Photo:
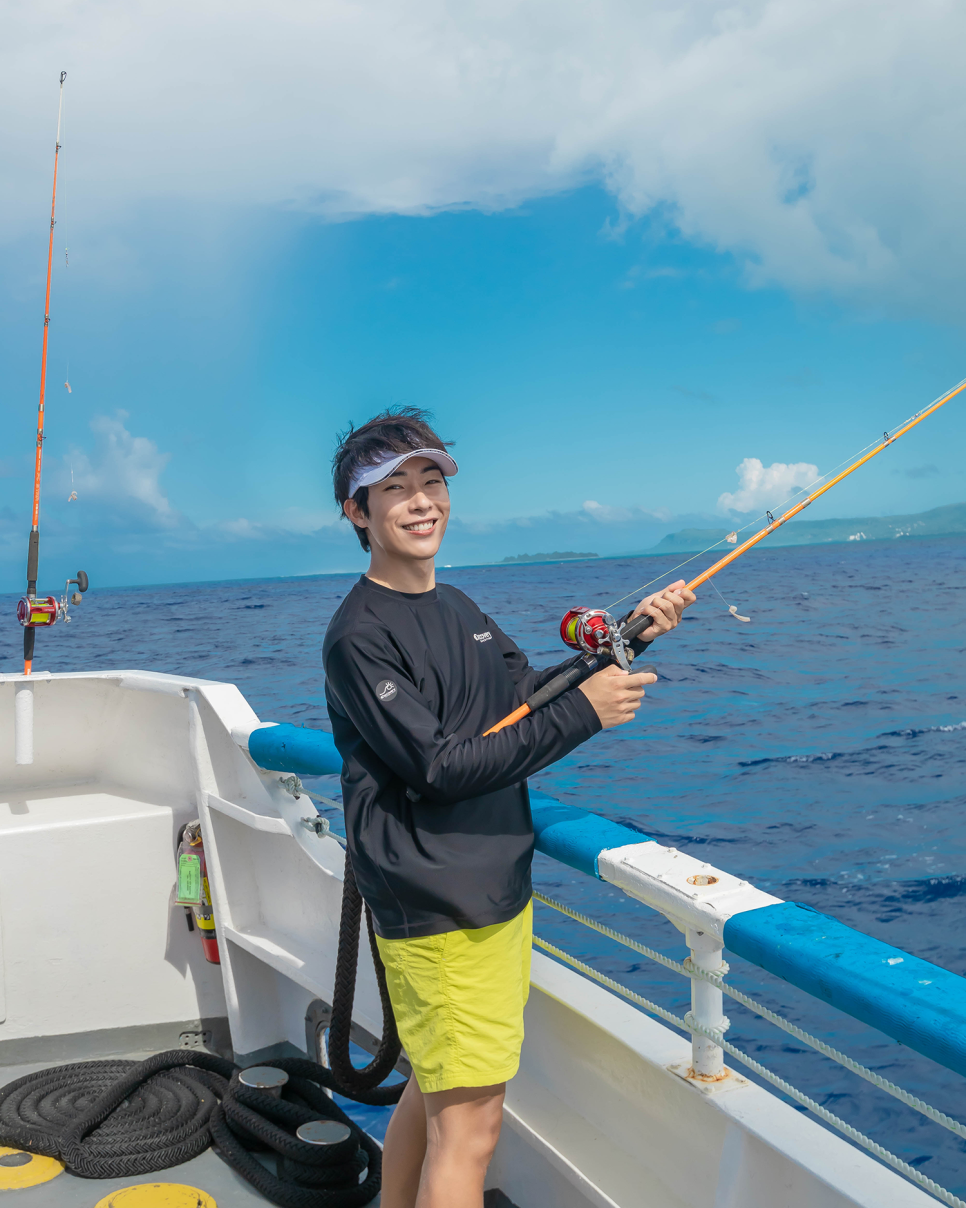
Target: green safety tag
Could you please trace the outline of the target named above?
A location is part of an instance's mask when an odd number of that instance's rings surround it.
[[[200,855],[188,852],[179,854],[178,867],[177,892],[177,905],[200,905],[202,884]]]

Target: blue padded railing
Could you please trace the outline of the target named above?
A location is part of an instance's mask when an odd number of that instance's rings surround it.
[[[966,1076],[966,978],[879,941],[799,903],[782,902],[732,915],[724,927],[724,941],[728,950],[960,1074]],[[531,790],[531,806],[537,851],[598,879],[598,858],[603,851],[649,841],[648,836],[589,811],[560,802],[542,792]],[[342,773],[342,762],[330,733],[283,724],[256,729],[249,737],[248,748],[253,761],[264,769],[310,776]]]
[[[733,915],[724,926],[724,942],[729,950],[961,1075],[966,1075],[966,979],[940,967],[866,935],[802,903],[784,902]]]
[[[331,734],[319,730],[297,727],[288,723],[262,727],[251,732],[248,741],[249,753],[254,762],[263,769],[309,776],[341,774],[343,763]]]

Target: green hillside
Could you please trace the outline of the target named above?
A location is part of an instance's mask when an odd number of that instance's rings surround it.
[[[927,537],[966,534],[966,502],[937,508],[919,514],[894,516],[820,520],[814,522],[798,519],[789,522],[767,540],[770,545],[799,545],[860,540],[879,540],[906,537]],[[724,538],[729,528],[714,529],[684,529],[666,536],[647,553],[678,553],[699,551]],[[755,528],[743,532],[741,539],[750,536]]]

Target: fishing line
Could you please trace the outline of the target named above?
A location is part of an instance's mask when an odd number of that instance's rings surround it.
[[[729,613],[738,620],[746,623],[750,623],[750,618],[737,613],[737,606],[733,605],[728,605],[728,602],[722,594],[713,580],[709,580],[713,589],[725,605]]]
[[[808,485],[801,487],[771,510],[767,510],[750,520],[743,526],[735,531],[739,534],[767,519],[770,524],[773,520],[772,512],[785,511],[798,498],[811,492],[820,484],[835,475],[837,471],[862,457],[868,451],[880,445],[891,444],[895,437],[890,437],[889,433],[912,424],[932,408],[951,398],[966,388],[966,377],[955,386],[938,397],[931,403],[901,422],[885,430],[882,437],[871,442],[821,475]],[[612,611],[615,606],[644,591],[649,587],[714,550],[726,542],[726,538],[722,537],[702,550],[607,605],[607,611]]]
[[[653,623],[649,614],[634,615],[622,623],[614,618],[609,609],[570,608],[561,622],[561,636],[565,644],[581,652],[580,658],[546,683],[512,712],[485,731],[485,735],[495,734],[532,714],[610,663],[615,663],[627,671],[631,670],[627,647]],[[802,488],[785,502],[795,499],[805,489],[810,492],[776,518],[770,510],[764,512],[769,523],[687,583],[687,590],[692,592],[774,532],[937,410],[966,389],[966,378],[959,384],[905,421],[891,435],[889,430],[843,469],[826,473],[807,488]],[[686,565],[721,544],[721,539],[679,565]],[[621,598],[625,599],[649,587],[649,582]],[[740,621],[736,607],[730,605],[728,611]],[[743,527],[749,528],[756,521],[751,521]]]

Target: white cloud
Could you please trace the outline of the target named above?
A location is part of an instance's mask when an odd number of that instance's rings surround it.
[[[731,511],[744,513],[762,511],[767,508],[774,507],[788,499],[798,488],[808,486],[818,478],[818,466],[808,463],[774,463],[766,468],[758,458],[745,458],[736,469],[740,481],[739,489],[733,493],[724,493],[718,498],[717,506],[719,511],[726,514]]]
[[[92,454],[76,448],[64,459],[60,482],[65,485],[71,479],[79,501],[108,504],[123,509],[135,508],[142,522],[146,519],[157,525],[170,526],[179,523],[181,519],[160,487],[160,476],[170,458],[170,454],[160,452],[156,444],[147,437],[132,435],[125,426],[126,412],[118,410],[113,417],[99,416],[92,420],[90,426],[95,435],[95,446]]]
[[[585,500],[582,506],[585,513],[603,523],[627,521],[633,516],[629,509],[602,504],[595,500]]]
[[[425,212],[453,206],[498,207],[591,179],[604,179],[630,215],[660,206],[687,236],[739,255],[752,281],[950,310],[961,308],[966,269],[960,200],[966,191],[966,161],[955,152],[966,115],[966,82],[958,57],[966,32],[966,7],[949,0],[682,0],[463,0],[273,0],[87,0],[0,0],[5,42],[0,57],[0,154],[5,166],[0,201],[8,233],[36,220],[47,185],[57,71],[69,70],[64,169],[75,219],[150,197],[292,208],[321,212]]]

